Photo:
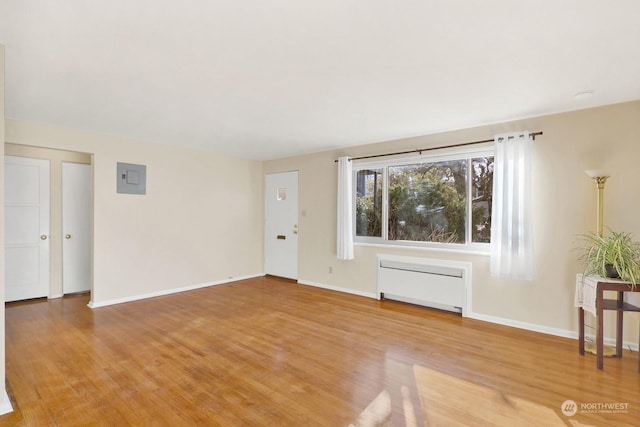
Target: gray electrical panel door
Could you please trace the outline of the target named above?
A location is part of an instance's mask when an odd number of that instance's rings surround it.
[[[117,193],[130,194],[146,194],[146,166],[144,165],[131,164],[118,162],[117,165]]]

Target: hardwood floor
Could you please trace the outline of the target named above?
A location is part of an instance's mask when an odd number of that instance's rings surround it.
[[[393,426],[406,425],[401,388],[407,387],[418,425],[429,424],[429,408],[421,408],[413,365],[552,409],[567,426],[571,420],[590,425],[637,425],[640,414],[640,382],[637,354],[626,351],[622,359],[605,359],[604,371],[597,371],[593,355],[579,356],[576,341],[465,319],[453,314],[390,301],[380,301],[314,288],[268,277],[96,309],[87,308],[88,294],[61,299],[6,304],[6,342],[7,382],[15,412],[0,417],[0,425],[102,425],[347,426],[385,389],[390,393]],[[592,406],[593,414],[579,408],[582,403],[627,403],[627,413],[607,413]],[[450,411],[465,411],[465,395],[464,390],[438,398],[450,401]],[[576,402],[579,410],[574,417],[563,416],[560,405],[568,399]]]

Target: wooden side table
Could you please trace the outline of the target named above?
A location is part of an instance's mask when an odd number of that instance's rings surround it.
[[[598,369],[603,369],[603,355],[604,351],[603,336],[603,316],[604,310],[615,310],[617,313],[616,336],[616,357],[621,358],[622,354],[623,328],[623,314],[625,311],[636,312],[640,312],[640,307],[623,301],[625,292],[640,292],[640,284],[632,289],[631,284],[623,281],[608,281],[603,278],[603,281],[597,281],[596,294],[597,327],[596,334],[597,364]],[[579,353],[584,356],[584,309],[579,306]],[[604,291],[613,291],[617,293],[617,299],[604,299]],[[638,371],[640,371],[640,354]]]

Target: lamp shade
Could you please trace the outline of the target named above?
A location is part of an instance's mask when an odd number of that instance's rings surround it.
[[[592,178],[596,178],[609,177],[610,173],[605,170],[599,169],[591,169],[589,170],[584,170],[585,174]]]

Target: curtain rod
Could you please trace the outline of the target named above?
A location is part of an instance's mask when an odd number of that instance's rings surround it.
[[[365,156],[355,157],[350,158],[349,160],[357,160],[390,156],[397,155],[415,153],[422,154],[422,152],[451,148],[473,145],[484,143],[493,142],[495,139],[487,139],[484,140],[462,143],[455,144],[443,146],[426,148],[397,152]],[[536,136],[543,135],[542,131],[537,132],[533,132],[529,134],[534,141]],[[338,159],[333,162],[338,162]]]

